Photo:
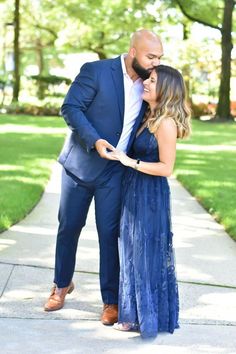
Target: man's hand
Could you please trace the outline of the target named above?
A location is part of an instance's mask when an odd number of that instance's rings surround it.
[[[111,160],[117,160],[116,158],[112,156],[111,151],[114,151],[115,149],[115,147],[114,147],[105,140],[104,139],[100,139],[96,141],[95,146],[95,147],[97,151],[100,156],[100,157],[105,158]]]

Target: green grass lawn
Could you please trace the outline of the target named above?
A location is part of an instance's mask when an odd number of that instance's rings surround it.
[[[218,221],[223,224],[227,232],[236,240],[236,123],[217,123],[204,122],[193,120],[192,124],[193,130],[191,138],[178,144],[177,158],[175,168],[175,174],[178,179],[200,202],[215,218]]]
[[[51,173],[51,168],[56,159],[63,144],[65,136],[65,124],[63,119],[59,117],[36,117],[20,115],[5,115],[1,114],[0,117],[0,231],[4,230],[24,217],[36,204],[40,198]]]
[[[56,159],[62,146],[65,136],[65,124],[62,118],[56,117],[43,117],[0,115],[0,231],[4,230],[24,217],[37,203],[41,196],[50,175],[52,165]],[[236,240],[236,124],[217,124],[198,121],[192,121],[193,131],[191,139],[179,142],[175,170],[175,174],[182,183],[217,220],[221,222],[232,237]]]

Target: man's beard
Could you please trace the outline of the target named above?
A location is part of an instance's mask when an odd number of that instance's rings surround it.
[[[147,80],[145,79],[149,78],[150,74],[152,70],[151,68],[149,69],[145,69],[141,66],[136,58],[134,58],[132,62],[132,67],[133,69],[142,80]]]

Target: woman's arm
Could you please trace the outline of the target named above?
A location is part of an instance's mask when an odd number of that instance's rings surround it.
[[[125,153],[117,151],[116,152],[112,152],[121,163],[128,167],[134,168],[142,172],[150,175],[159,176],[165,176],[167,177],[171,175],[174,167],[176,152],[177,128],[175,123],[173,119],[169,118],[168,119],[164,119],[161,123],[157,133],[155,135],[158,142],[159,152],[159,156],[160,162],[148,162],[140,161],[137,164],[137,160],[128,157]]]

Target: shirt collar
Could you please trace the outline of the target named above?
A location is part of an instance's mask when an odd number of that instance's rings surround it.
[[[127,54],[122,54],[121,57],[121,62],[122,70],[124,75],[129,77],[128,73],[127,72],[125,63],[124,58],[125,58]]]

